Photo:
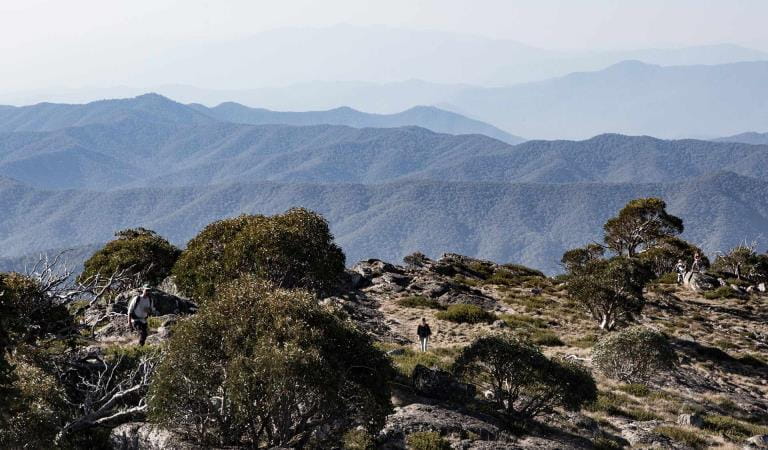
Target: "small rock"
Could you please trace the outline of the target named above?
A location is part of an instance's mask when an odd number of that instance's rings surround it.
[[[682,414],[678,416],[677,423],[681,425],[690,426],[697,428],[703,428],[704,424],[703,419],[700,415],[693,413],[695,414]]]
[[[508,328],[508,324],[504,321],[502,320],[498,320],[494,322],[493,321],[492,327],[495,328],[501,329]]]
[[[767,289],[766,287],[766,283],[762,282],[764,283],[759,283],[757,286],[757,290],[763,293],[765,293]]]
[[[744,448],[768,449],[768,434],[764,434],[762,435],[758,435],[750,437],[747,441],[747,446]]]
[[[396,356],[403,355],[405,354],[405,350],[401,348],[396,348],[398,349],[393,349],[386,352],[387,355],[392,356]]]

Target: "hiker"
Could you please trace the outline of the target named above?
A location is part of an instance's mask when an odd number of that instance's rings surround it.
[[[700,266],[701,258],[698,252],[696,252],[693,258],[693,262],[691,268],[691,272],[699,272],[700,270]]]
[[[136,327],[140,334],[139,346],[144,346],[148,333],[148,325],[147,321],[150,314],[155,313],[151,295],[149,293],[149,287],[145,285],[140,289],[140,293],[132,297],[128,307],[128,322],[129,328],[133,331]]]
[[[682,284],[684,279],[684,275],[686,271],[686,265],[681,258],[680,258],[675,266],[675,271],[677,274],[677,282],[678,284]]]
[[[430,328],[427,323],[425,318],[422,318],[422,322],[418,325],[417,330],[417,334],[420,340],[421,351],[426,353],[429,339],[432,333]]]

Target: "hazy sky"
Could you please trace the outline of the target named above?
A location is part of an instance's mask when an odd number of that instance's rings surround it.
[[[0,0],[0,84],[4,88],[29,88],[55,84],[60,71],[62,84],[71,85],[68,67],[87,68],[95,64],[109,64],[115,57],[125,64],[139,64],[167,50],[193,42],[234,39],[281,27],[328,26],[338,24],[369,25],[373,24],[468,33],[516,41],[543,48],[588,50],[686,46],[716,43],[733,43],[768,51],[768,1],[764,0],[335,0],[226,0],[212,1],[190,0]],[[95,78],[83,81],[108,85],[111,81]]]

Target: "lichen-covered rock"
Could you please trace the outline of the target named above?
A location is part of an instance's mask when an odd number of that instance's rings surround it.
[[[764,434],[762,435],[758,435],[750,437],[747,441],[746,449],[768,449],[768,434]]]
[[[696,292],[708,291],[717,288],[720,284],[716,278],[701,272],[688,272],[684,275],[683,284],[690,289]]]
[[[140,422],[132,422],[116,426],[111,432],[109,438],[111,446],[115,450],[193,450],[202,449],[203,447],[188,443],[183,442],[180,436],[176,433],[171,431],[151,424]]]
[[[697,428],[703,428],[704,424],[703,418],[698,414],[682,414],[678,416],[677,423],[681,425],[694,427]]]
[[[383,449],[405,449],[405,439],[410,433],[425,431],[433,431],[457,440],[466,439],[471,435],[474,441],[493,441],[502,437],[500,429],[490,417],[479,417],[437,406],[414,403],[403,407],[395,408],[395,412],[387,418],[387,421],[379,436],[379,441]]]

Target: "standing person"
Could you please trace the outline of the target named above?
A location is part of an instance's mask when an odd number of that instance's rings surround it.
[[[128,307],[128,325],[131,330],[138,329],[140,336],[139,345],[144,346],[148,333],[148,325],[147,321],[149,316],[155,312],[148,286],[144,285],[141,289],[139,295],[132,297]]]
[[[699,272],[701,268],[700,266],[701,258],[698,252],[696,252],[693,258],[693,262],[691,268],[691,272]]]
[[[421,351],[426,353],[429,339],[432,333],[430,327],[427,323],[425,318],[422,318],[422,322],[418,325],[417,330],[417,334],[420,340]]]
[[[686,271],[686,266],[682,259],[681,260],[680,258],[675,266],[675,271],[677,274],[677,282],[678,284],[682,284],[684,279],[684,275]]]

